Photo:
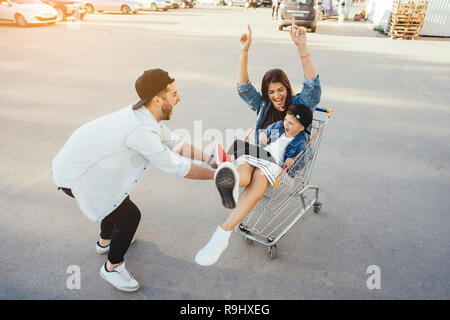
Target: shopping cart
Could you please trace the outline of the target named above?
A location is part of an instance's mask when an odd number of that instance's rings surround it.
[[[314,212],[317,213],[321,210],[322,204],[318,199],[319,193],[319,187],[310,185],[309,182],[322,138],[323,137],[326,125],[333,112],[332,109],[315,108],[316,111],[327,113],[326,117],[315,118],[318,112],[314,112],[314,118],[310,130],[310,140],[307,145],[305,150],[299,153],[294,160],[294,166],[289,170],[284,170],[276,180],[275,184],[267,188],[264,196],[255,207],[242,221],[235,229],[236,232],[242,235],[243,239],[250,244],[255,241],[269,248],[269,255],[271,259],[275,259],[277,255],[276,244],[305,213],[312,207]]]

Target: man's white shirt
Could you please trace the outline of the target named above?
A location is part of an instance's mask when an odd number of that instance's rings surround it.
[[[71,189],[80,209],[89,219],[99,222],[121,204],[124,199],[133,191],[151,164],[168,173],[183,177],[188,173],[191,167],[191,160],[181,156],[177,153],[181,148],[184,142],[183,138],[176,135],[165,125],[164,120],[158,123],[149,110],[143,107],[137,110],[132,110],[133,104],[114,113],[108,114],[85,124],[74,132],[63,147],[52,161],[51,168],[51,173],[53,181],[57,186]]]

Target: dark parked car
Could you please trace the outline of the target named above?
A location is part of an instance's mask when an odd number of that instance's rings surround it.
[[[282,0],[279,10],[279,30],[282,31],[284,27],[288,26],[292,24],[292,18],[294,18],[295,24],[299,26],[303,26],[311,28],[311,32],[315,32],[317,24],[317,4],[315,0]]]
[[[58,11],[58,16],[59,20],[64,21],[70,16],[77,18],[83,19],[86,14],[86,10],[82,2],[75,0],[43,0],[41,1],[52,6]]]

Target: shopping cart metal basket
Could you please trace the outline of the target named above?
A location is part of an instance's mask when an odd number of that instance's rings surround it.
[[[322,204],[319,200],[319,187],[308,184],[316,161],[319,148],[327,123],[333,112],[333,109],[328,109],[316,108],[310,131],[310,139],[305,150],[299,153],[294,160],[294,166],[289,170],[284,170],[277,179],[273,187],[269,185],[264,196],[251,212],[247,215],[235,229],[236,232],[242,235],[243,239],[249,244],[255,241],[268,247],[269,256],[273,260],[277,255],[276,244],[291,228],[302,216],[312,208],[316,214],[321,210]],[[327,112],[327,116],[317,117],[318,111],[322,114]]]

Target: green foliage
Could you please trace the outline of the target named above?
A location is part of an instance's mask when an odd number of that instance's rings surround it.
[[[384,33],[384,28],[383,28],[379,25],[375,26],[374,26],[373,30],[378,31],[380,33],[384,34],[385,32]]]

